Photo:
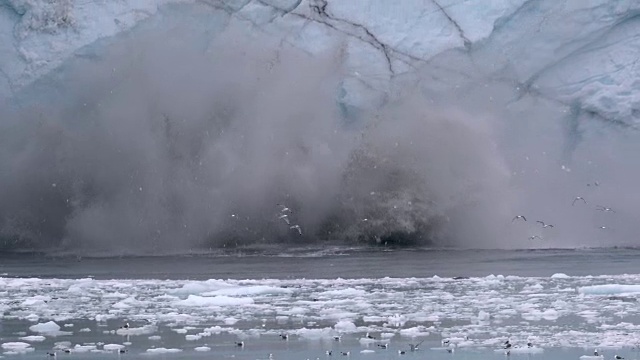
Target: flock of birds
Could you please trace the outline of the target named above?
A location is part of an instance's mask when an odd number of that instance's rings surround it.
[[[292,230],[296,230],[301,237],[303,234],[301,227],[297,224],[291,224],[290,216],[292,212],[290,208],[282,204],[275,204],[280,208],[278,213],[277,214],[277,219],[280,220],[284,221],[291,231]]]
[[[576,203],[581,204],[587,205],[588,204],[585,198],[581,196],[576,196],[572,202],[572,206],[576,206]],[[595,210],[598,211],[616,213],[612,208],[600,205],[596,205]],[[541,220],[537,220],[536,223],[541,225],[541,229],[554,228],[554,224],[549,224]],[[517,215],[512,219],[512,223],[516,221],[527,221],[527,218],[523,215]],[[543,236],[537,235],[532,235],[527,238],[530,240],[544,240]],[[592,184],[587,184],[587,186],[600,186],[599,182],[596,181]],[[598,226],[598,228],[604,230],[610,228],[607,226]]]

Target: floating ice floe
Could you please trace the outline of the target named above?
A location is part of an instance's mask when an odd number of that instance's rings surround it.
[[[73,349],[74,349],[74,352],[80,352],[78,353],[87,352],[91,352],[89,351],[97,350],[97,346],[95,345],[84,345],[76,344]]]
[[[226,296],[221,296],[207,297],[195,295],[190,295],[184,300],[176,301],[176,305],[183,306],[203,307],[216,306],[237,306],[251,304],[255,301],[250,298],[237,298]]]
[[[45,336],[37,335],[32,335],[30,336],[26,336],[20,337],[20,340],[22,340],[30,342],[41,342],[45,340],[46,339]]]
[[[30,347],[32,346],[28,343],[24,342],[7,342],[2,344],[1,346],[3,349],[16,351],[18,350],[25,349]]]
[[[504,352],[508,351],[511,354],[540,354],[544,352],[544,349],[540,347],[511,347],[513,348],[505,349],[496,349],[493,351],[498,352]]]
[[[151,349],[147,349],[146,352],[154,354],[174,353],[178,353],[183,351],[182,349],[174,348],[149,348]]]
[[[103,344],[103,349],[109,351],[115,351],[126,348],[124,347],[126,346],[119,344],[105,344],[104,346]]]
[[[279,294],[290,294],[293,292],[291,289],[269,286],[244,286],[242,287],[229,287],[222,289],[206,292],[201,293],[202,296],[236,296],[234,297],[243,296],[268,295]]]
[[[153,325],[144,325],[146,326],[138,327],[121,328],[117,330],[116,329],[116,334],[121,335],[128,335],[135,336],[151,334],[155,333],[157,330],[157,326]]]
[[[580,287],[578,288],[578,292],[583,294],[592,295],[604,295],[623,294],[627,294],[640,293],[640,285],[634,285],[612,284],[607,284],[603,285],[596,285]]]
[[[192,341],[224,333],[242,338],[278,335],[279,322],[284,323],[295,340],[332,340],[337,335],[352,336],[365,347],[377,349],[375,344],[400,337],[407,342],[435,335],[451,338],[460,337],[457,347],[497,348],[508,334],[516,344],[531,338],[542,347],[629,346],[640,342],[640,333],[631,319],[640,316],[640,309],[637,304],[640,275],[618,275],[612,276],[533,278],[496,275],[478,278],[451,279],[438,277],[402,279],[392,278],[370,279],[289,279],[191,281],[177,280],[111,280],[61,279],[33,280],[0,278],[0,287],[11,290],[3,293],[3,300],[12,306],[1,307],[6,317],[22,320],[47,319],[28,328],[35,333],[13,333],[16,338],[36,340],[27,336],[47,336],[59,333],[62,322],[80,324],[79,319],[95,320],[95,324],[79,330],[111,335],[147,335],[150,341],[160,340],[159,327],[179,330],[184,336],[183,342]],[[149,325],[115,329],[126,321],[138,324],[148,319]],[[563,332],[548,331],[553,322],[562,322]],[[366,332],[374,333],[378,339],[359,338]],[[112,304],[123,301],[129,305],[113,310]],[[104,351],[100,348],[82,348],[78,351]],[[118,296],[103,297],[117,288]],[[82,293],[68,292],[68,288],[82,289]],[[45,298],[55,299],[42,304]],[[34,300],[25,305],[25,299]],[[197,291],[199,295],[187,293]],[[566,326],[565,317],[570,320]]]
[[[35,325],[30,326],[29,329],[30,330],[34,332],[43,333],[54,333],[60,331],[60,326],[56,323],[52,321],[48,321],[50,322],[43,323],[39,323]]]

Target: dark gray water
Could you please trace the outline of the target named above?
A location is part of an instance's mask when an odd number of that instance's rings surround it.
[[[594,275],[610,275],[640,272],[640,249],[619,248],[530,250],[447,250],[409,249],[391,250],[332,248],[328,249],[302,249],[282,251],[270,250],[238,250],[224,254],[179,256],[82,258],[59,256],[5,254],[0,257],[0,272],[9,276],[38,277],[79,278],[90,276],[100,279],[115,278],[125,279],[140,278],[167,279],[246,279],[335,278],[430,277],[435,275],[443,277],[478,277],[494,274],[526,276],[549,276],[557,272],[577,276]]]

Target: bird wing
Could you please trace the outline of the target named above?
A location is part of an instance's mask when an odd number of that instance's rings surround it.
[[[536,221],[536,223],[539,223],[543,225],[544,227],[545,223],[542,221]]]

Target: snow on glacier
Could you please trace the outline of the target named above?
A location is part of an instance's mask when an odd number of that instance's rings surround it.
[[[345,60],[351,70],[344,83],[346,91],[345,101],[361,105],[373,99],[380,99],[394,76],[409,73],[451,50],[458,50],[458,60],[473,65],[461,70],[465,77],[501,79],[534,96],[542,96],[568,104],[578,102],[582,108],[610,121],[633,124],[638,120],[638,101],[635,93],[638,71],[634,61],[640,41],[637,35],[640,24],[636,16],[640,3],[632,1],[606,1],[574,2],[506,0],[492,2],[441,0],[437,1],[363,2],[302,0],[262,1],[225,1],[209,4],[188,0],[142,0],[122,2],[86,2],[69,0],[53,3],[43,0],[10,0],[0,5],[0,96],[7,98],[74,57],[99,56],[99,51],[85,50],[99,45],[100,40],[136,30],[137,25],[158,17],[180,16],[180,6],[197,8],[182,15],[203,28],[203,37],[212,37],[226,27],[251,31],[255,29],[314,54],[338,43],[344,43],[347,51]],[[217,29],[208,28],[217,22]]]

